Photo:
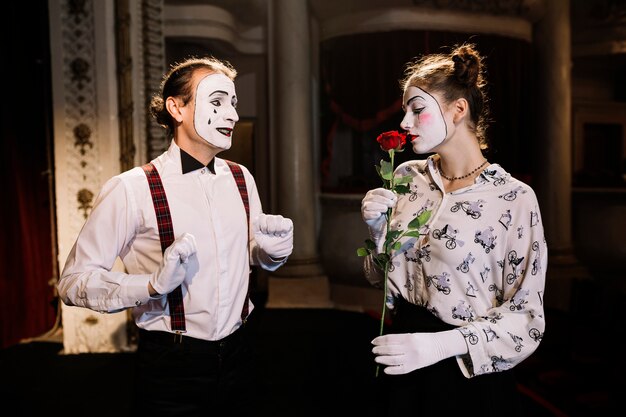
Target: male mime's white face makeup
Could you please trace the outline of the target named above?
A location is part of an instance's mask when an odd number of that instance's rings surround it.
[[[418,154],[422,154],[432,152],[434,148],[440,144],[446,139],[447,133],[447,125],[439,102],[432,95],[417,87],[411,86],[405,90],[403,97],[403,107],[405,111],[405,115],[401,123],[401,128],[405,130],[412,135],[412,143],[413,151]]]
[[[198,135],[215,147],[221,149],[226,150],[230,148],[232,144],[232,135],[235,124],[239,119],[236,109],[237,99],[233,81],[225,75],[220,73],[213,73],[205,77],[198,83],[195,102],[194,125]]]

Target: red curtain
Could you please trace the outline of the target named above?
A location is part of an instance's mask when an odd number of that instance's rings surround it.
[[[53,170],[49,159],[51,130],[49,119],[51,113],[49,47],[47,1],[13,2],[5,6],[3,16],[1,52],[4,66],[8,77],[3,84],[3,97],[0,114],[1,120],[2,159],[0,163],[2,194],[0,209],[2,236],[0,240],[0,337],[3,348],[13,345],[24,339],[38,336],[53,328],[56,318],[56,298],[54,290],[49,281],[56,276],[55,247],[52,215],[53,201],[50,184]]]

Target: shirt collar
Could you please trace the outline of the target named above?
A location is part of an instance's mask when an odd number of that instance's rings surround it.
[[[181,159],[182,173],[185,174],[198,169],[205,168],[205,166],[199,161],[190,155],[181,148],[180,151]],[[211,173],[215,174],[215,158],[213,158],[206,166]]]

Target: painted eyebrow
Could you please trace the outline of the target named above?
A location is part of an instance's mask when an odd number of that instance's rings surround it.
[[[407,101],[406,106],[407,106],[413,101],[419,98],[422,98],[420,99],[425,100],[425,98],[423,96],[417,95],[413,97],[408,100]]]
[[[225,91],[221,90],[217,90],[213,92],[209,95],[212,96],[216,94],[228,95],[229,94]]]

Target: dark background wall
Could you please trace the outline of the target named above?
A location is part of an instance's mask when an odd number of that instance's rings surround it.
[[[16,343],[23,338],[36,336],[50,330],[55,322],[57,309],[54,288],[51,284],[57,273],[53,214],[54,198],[52,191],[51,106],[50,60],[47,0],[12,2],[5,5],[2,15],[0,51],[4,75],[0,115],[1,158],[0,162],[2,194],[0,208],[0,227],[2,234],[0,241],[0,339],[3,348]]]

